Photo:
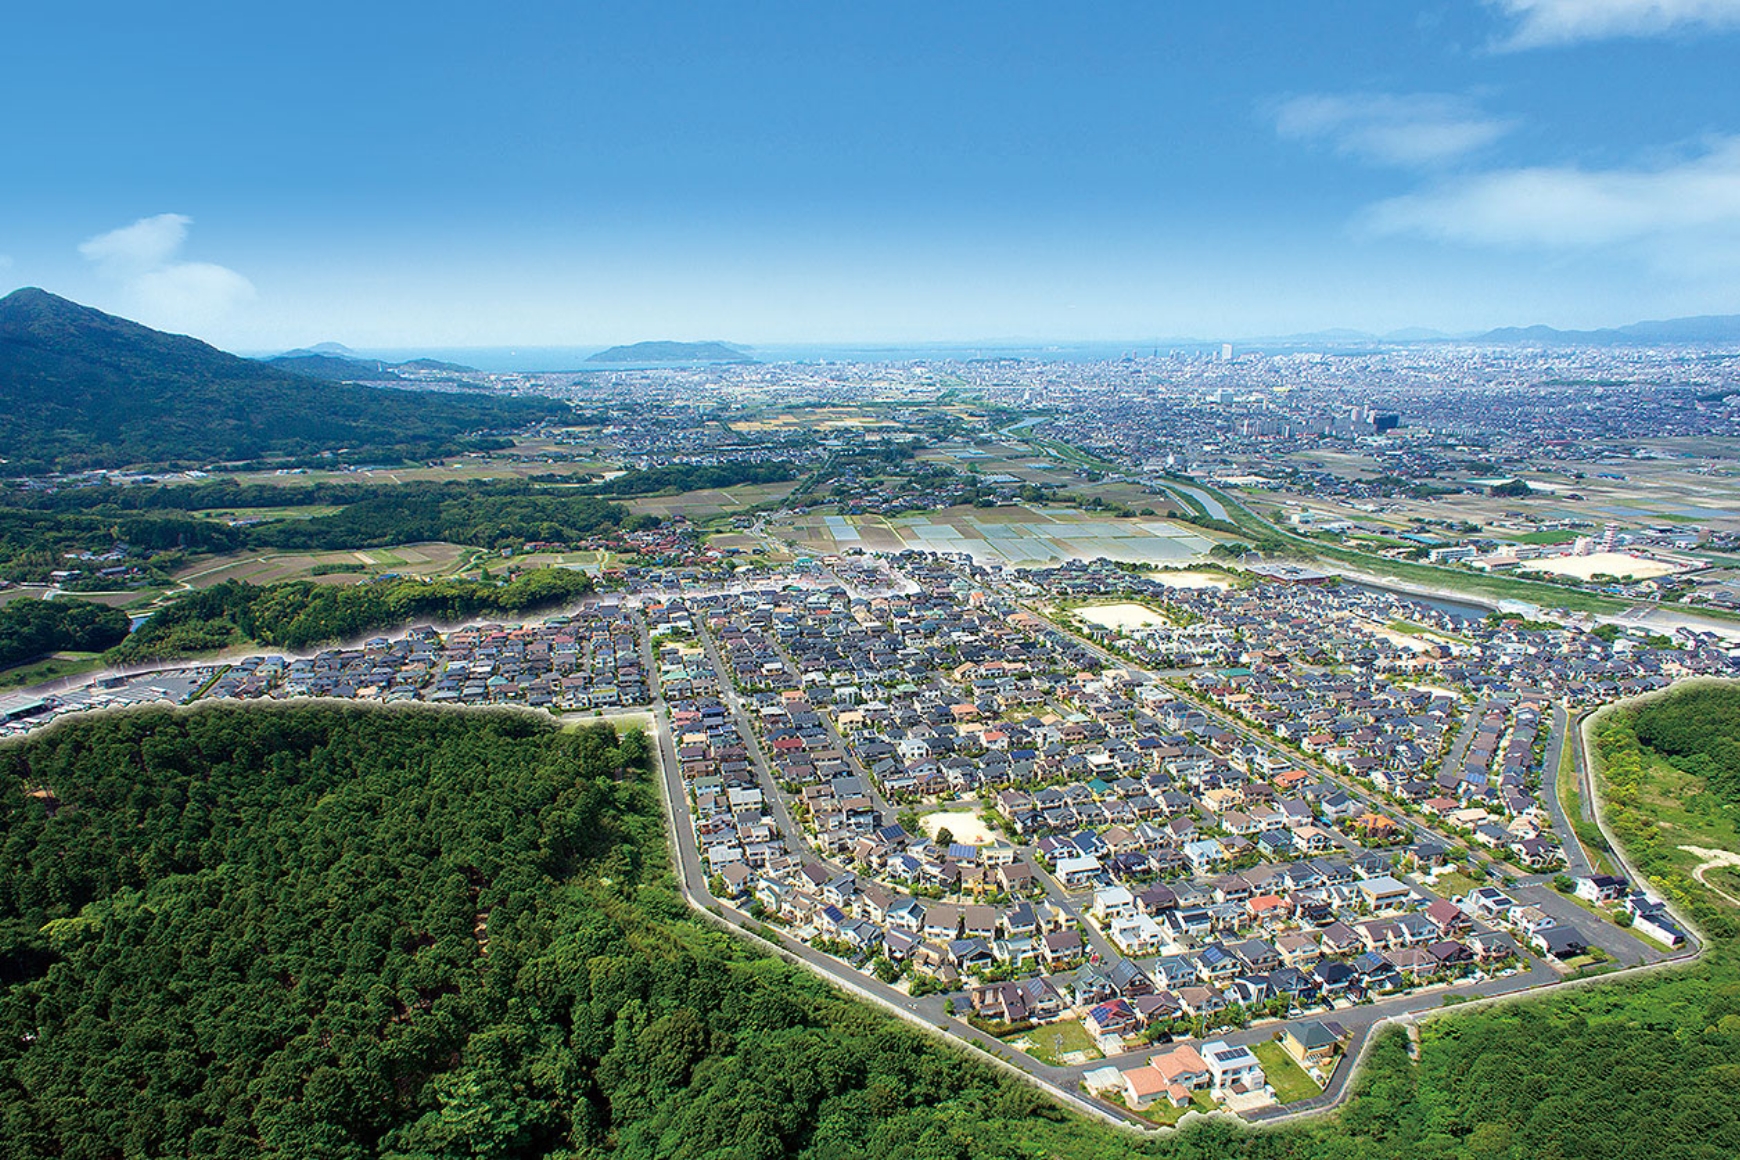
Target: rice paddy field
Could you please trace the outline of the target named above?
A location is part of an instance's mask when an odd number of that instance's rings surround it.
[[[888,552],[915,550],[969,554],[976,562],[1023,567],[1046,567],[1074,559],[1104,558],[1138,564],[1173,565],[1201,561],[1214,542],[1187,525],[1156,518],[1116,519],[1075,510],[1010,507],[987,509],[960,507],[938,512],[893,516],[812,515],[794,519],[770,530],[815,554],[831,554],[851,548]]]

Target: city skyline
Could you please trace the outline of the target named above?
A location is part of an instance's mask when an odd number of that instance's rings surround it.
[[[364,13],[306,8],[293,28],[232,12],[208,18],[113,9],[93,29],[46,10],[29,14],[0,56],[10,105],[21,109],[0,207],[0,291],[31,284],[234,349],[271,350],[335,339],[360,348],[597,345],[648,338],[717,338],[752,343],[1237,339],[1329,329],[1470,331],[1534,323],[1583,328],[1734,310],[1740,288],[1740,125],[1722,118],[1740,91],[1731,63],[1740,5],[1722,0],[1499,0],[1420,6],[1352,5],[1330,20],[1264,3],[1205,13],[1135,13],[1121,6],[893,8],[877,16],[769,4],[730,14],[663,9],[474,15],[456,8]]]

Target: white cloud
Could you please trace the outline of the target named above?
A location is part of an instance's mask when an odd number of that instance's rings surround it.
[[[231,269],[210,263],[178,263],[141,274],[132,285],[132,291],[159,317],[175,320],[184,326],[199,328],[219,320],[255,297],[255,289],[249,280]]]
[[[1290,99],[1276,109],[1276,130],[1283,138],[1330,142],[1338,153],[1381,163],[1407,166],[1430,165],[1454,160],[1494,142],[1515,126],[1513,121],[1484,114],[1466,98],[1447,94],[1313,94]]]
[[[1363,224],[1378,234],[1413,234],[1448,242],[1474,245],[1571,251],[1640,244],[1661,252],[1688,253],[1706,244],[1728,254],[1740,233],[1740,136],[1714,141],[1701,156],[1653,168],[1591,170],[1572,167],[1536,167],[1493,171],[1378,203],[1367,212]]]
[[[1487,0],[1520,21],[1501,49],[1528,49],[1598,39],[1657,36],[1688,28],[1722,29],[1740,27],[1740,0]]]
[[[165,213],[143,219],[89,239],[79,246],[79,252],[107,277],[121,284],[130,312],[141,321],[158,326],[192,329],[208,327],[255,297],[255,288],[242,274],[217,264],[175,261],[186,239],[192,219],[182,214]]]
[[[107,272],[125,275],[162,266],[172,258],[184,242],[192,219],[184,215],[165,213],[141,219],[130,225],[90,238],[79,246],[79,252],[87,259],[97,263]]]

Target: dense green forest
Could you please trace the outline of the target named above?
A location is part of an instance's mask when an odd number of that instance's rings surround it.
[[[105,482],[50,490],[14,488],[5,494],[5,506],[57,512],[193,512],[217,509],[288,507],[305,505],[340,506],[358,501],[389,485],[321,480],[298,484],[246,483],[233,479],[220,478],[187,484],[118,485]]]
[[[181,656],[250,643],[293,649],[359,637],[378,630],[422,620],[452,622],[484,614],[519,615],[572,602],[594,590],[585,573],[551,567],[525,573],[504,584],[458,579],[427,581],[409,578],[341,586],[296,581],[260,586],[231,581],[176,597],[109,654],[109,661],[119,664]]]
[[[92,487],[50,493],[9,492],[0,503],[0,577],[15,581],[39,581],[66,564],[70,552],[105,552],[118,542],[130,546],[125,563],[161,572],[182,565],[189,556],[258,548],[297,550],[348,550],[429,541],[447,541],[480,547],[516,547],[528,541],[572,542],[619,530],[632,531],[657,526],[657,517],[633,514],[624,506],[573,488],[552,488],[521,481],[470,481],[369,486],[318,484],[305,488],[223,484],[145,488]],[[340,511],[307,519],[281,519],[240,527],[190,514],[211,509],[264,508],[294,505],[340,505]]]
[[[65,650],[94,652],[106,650],[118,644],[127,636],[130,620],[125,612],[87,601],[64,599],[49,601],[27,598],[14,600],[0,607],[0,667],[12,666],[45,654]]]
[[[1701,684],[1643,706],[1635,712],[1634,726],[1638,740],[1669,759],[1674,765],[1705,781],[1705,789],[1721,807],[1740,807],[1740,684]]]
[[[304,549],[350,549],[437,540],[487,547],[516,547],[528,541],[570,542],[618,529],[633,530],[658,525],[656,517],[631,515],[623,506],[589,495],[558,491],[518,482],[450,482],[402,485],[376,489],[336,513],[305,520],[277,520],[249,528],[248,542],[253,546]]]
[[[225,353],[192,338],[165,334],[37,290],[24,288],[0,299],[0,445],[6,448],[5,475],[22,476],[53,470],[155,464],[201,465],[274,456],[303,457],[339,451],[345,463],[420,460],[477,447],[476,431],[521,427],[567,414],[567,406],[548,400],[507,398],[477,393],[409,391],[320,382]]]
[[[670,884],[643,740],[599,728],[567,735],[533,717],[315,707],[140,712],[72,722],[0,751],[0,1134],[15,1157],[141,1155],[360,1157],[502,1156],[984,1158],[1331,1160],[1631,1160],[1729,1160],[1740,1151],[1740,967],[1726,938],[1696,967],[1427,1022],[1417,1065],[1395,1031],[1376,1044],[1354,1100],[1336,1117],[1260,1133],[1217,1122],[1147,1141],[1066,1115],[1037,1093],[705,925],[679,903]]]
[[[697,490],[791,481],[798,477],[792,464],[785,462],[754,463],[746,462],[729,462],[716,465],[677,464],[626,472],[612,479],[586,485],[583,490],[590,494],[618,496],[637,496],[669,492],[678,493]]]

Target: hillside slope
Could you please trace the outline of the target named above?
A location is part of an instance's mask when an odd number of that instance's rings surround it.
[[[188,465],[347,450],[351,459],[420,458],[464,449],[468,432],[515,427],[561,412],[560,405],[541,401],[390,390],[316,381],[222,352],[196,339],[163,333],[35,289],[22,289],[0,299],[0,447],[5,453],[4,474],[132,465]]]

